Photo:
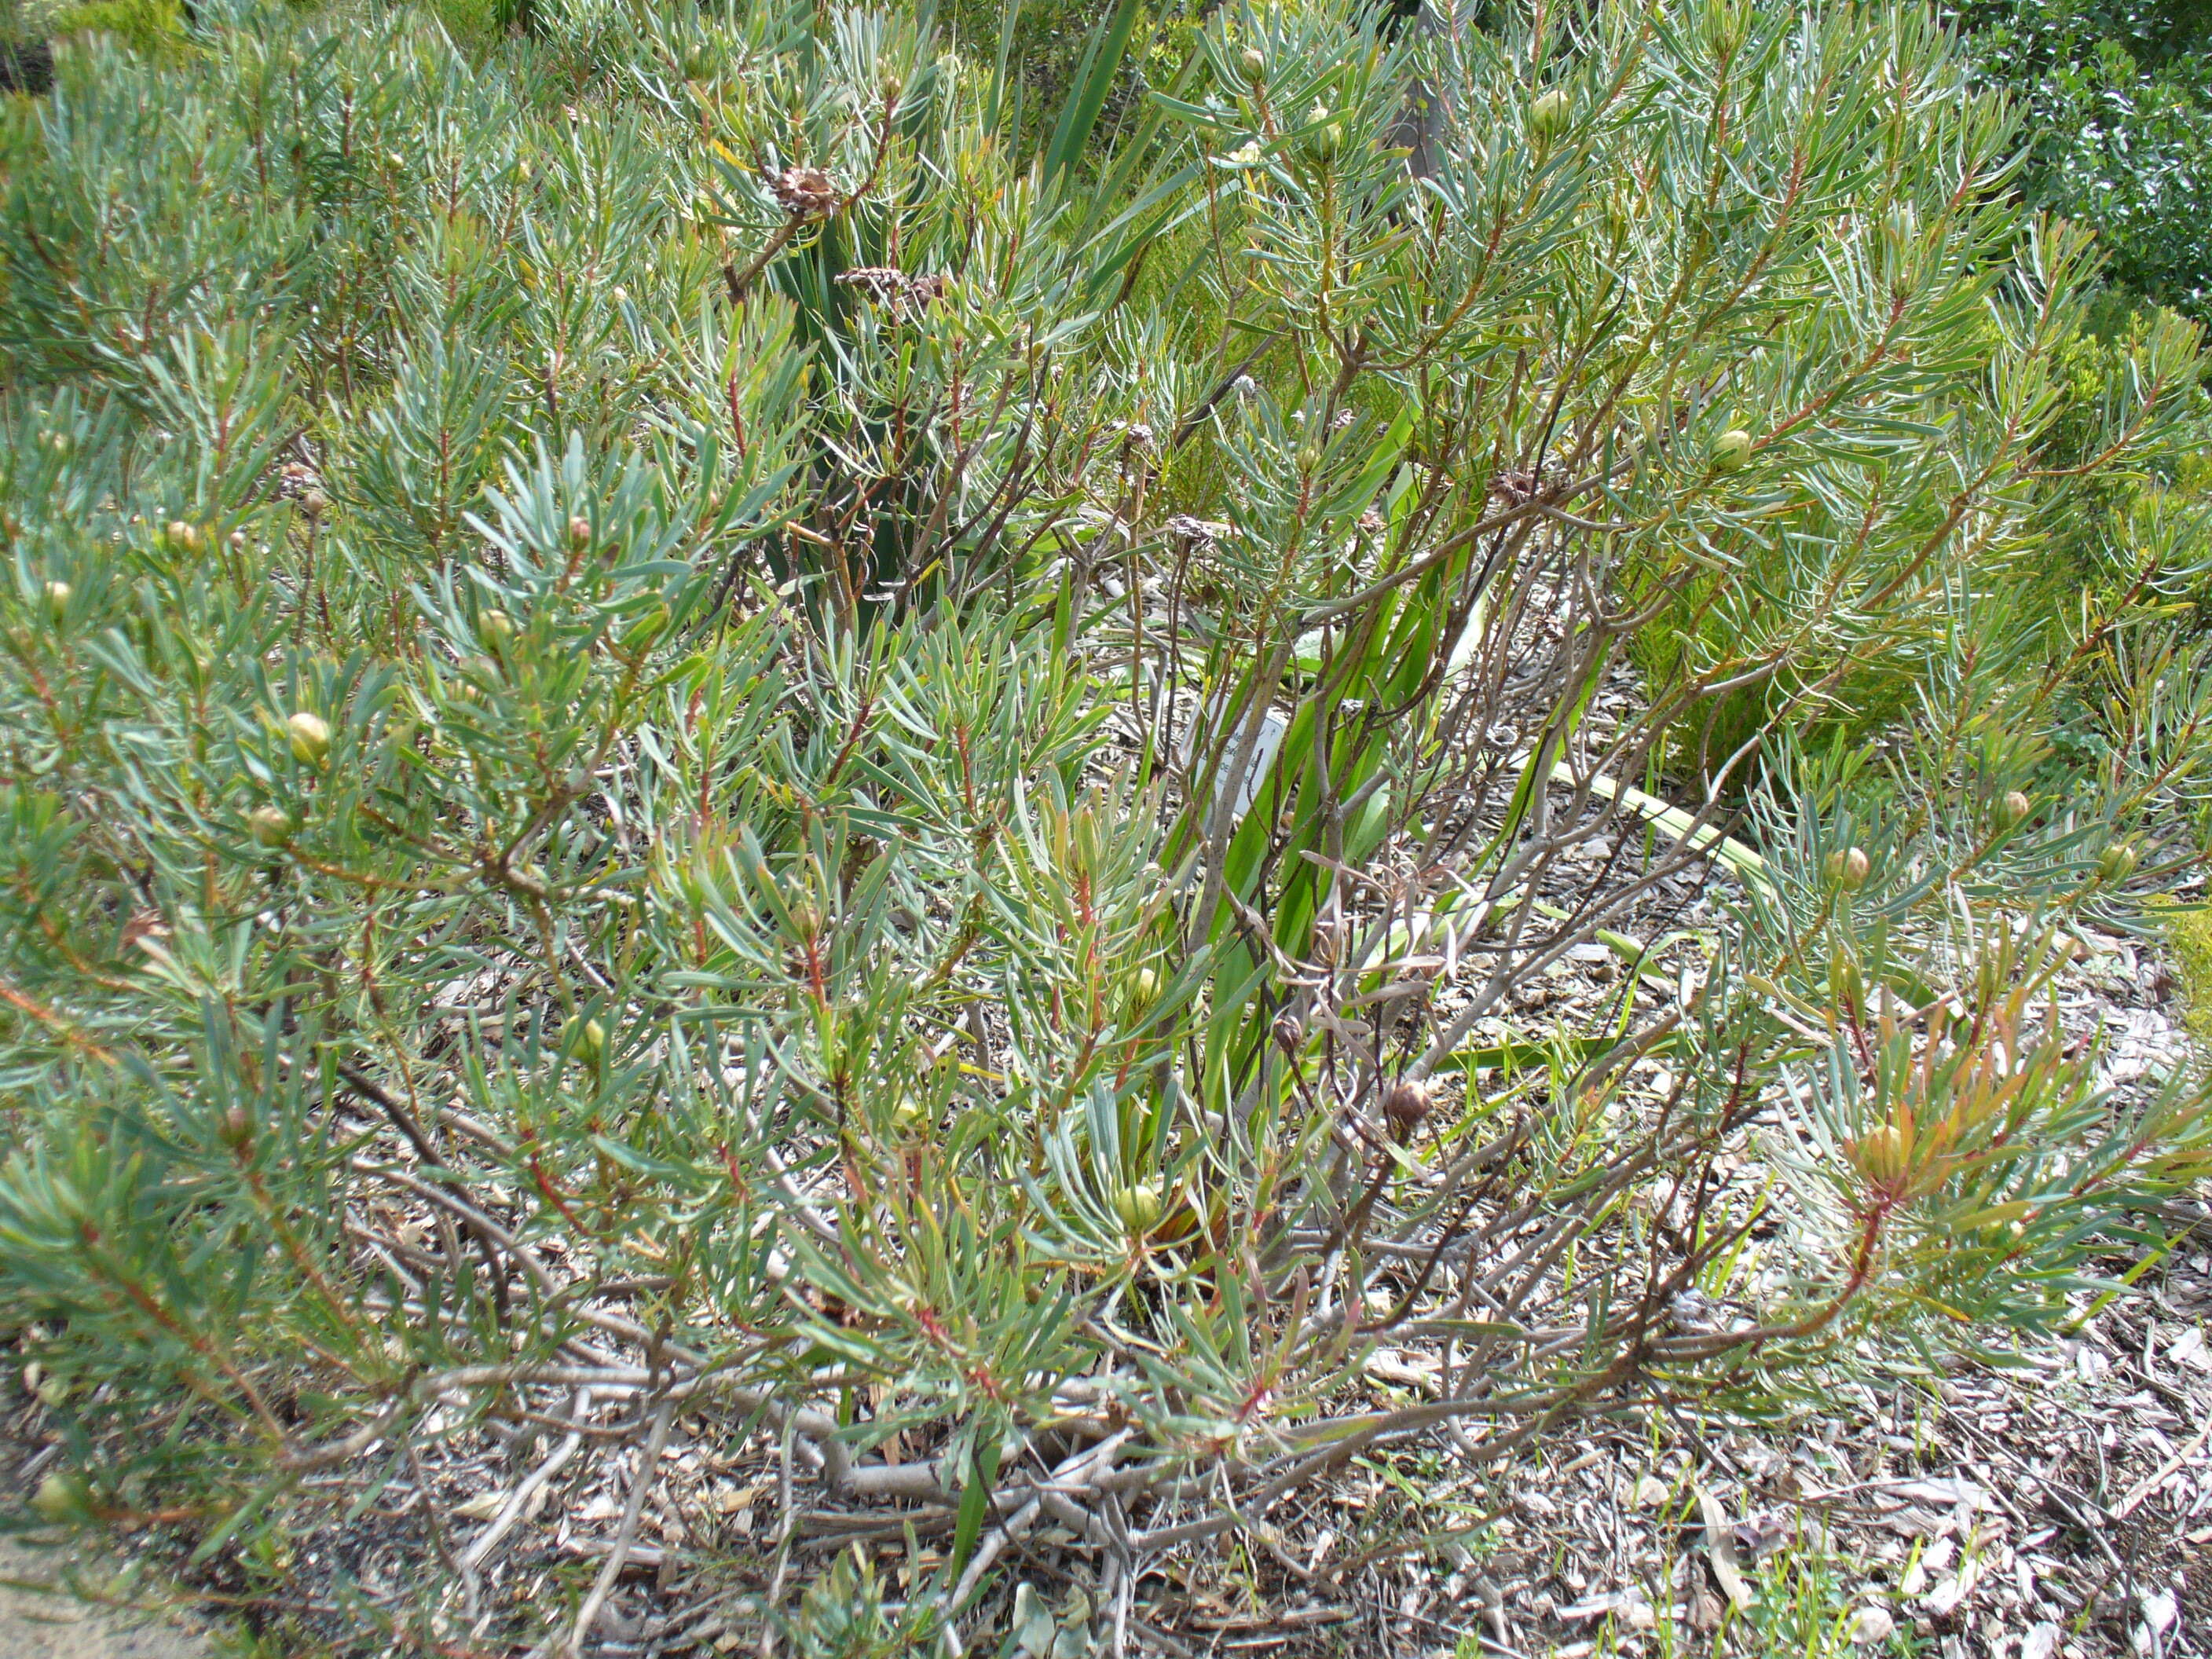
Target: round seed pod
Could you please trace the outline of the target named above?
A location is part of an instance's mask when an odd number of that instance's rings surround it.
[[[1382,1109],[1385,1119],[1394,1133],[1401,1139],[1411,1134],[1433,1110],[1433,1099],[1427,1087],[1419,1081],[1401,1079],[1384,1095]]]
[[[248,827],[253,841],[262,847],[271,848],[282,847],[289,842],[294,832],[292,816],[283,809],[274,805],[265,805],[256,808],[248,816]]]
[[[296,759],[306,765],[319,768],[323,765],[331,747],[331,732],[327,723],[312,711],[300,710],[289,716],[287,724],[290,751]]]
[[[1731,428],[1723,433],[1714,444],[1711,458],[1714,469],[1724,472],[1732,472],[1741,469],[1749,460],[1753,448],[1753,440],[1747,432],[1739,428]]]

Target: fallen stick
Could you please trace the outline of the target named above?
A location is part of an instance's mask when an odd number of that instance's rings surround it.
[[[2212,1437],[2212,1419],[2208,1419],[2206,1425],[2190,1443],[2133,1488],[2110,1513],[2114,1522],[2124,1520],[2156,1490],[2163,1481],[2181,1469]]]
[[[514,1526],[536,1493],[571,1459],[582,1443],[581,1430],[573,1425],[565,1438],[513,1489],[485,1528],[468,1545],[459,1559],[464,1568],[473,1571]],[[590,1403],[590,1389],[580,1388],[568,1413],[572,1425],[580,1423]]]
[[[657,1474],[659,1460],[673,1421],[674,1401],[664,1401],[657,1408],[626,1503],[624,1513],[611,1550],[577,1617],[566,1650],[570,1659],[581,1659],[584,1642],[626,1563],[638,1527],[645,1497]]]

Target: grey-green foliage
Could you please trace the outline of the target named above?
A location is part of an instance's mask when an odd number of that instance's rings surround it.
[[[2050,639],[2018,628],[2052,425],[2074,420],[2101,477],[2142,471],[2170,447],[2197,339],[2171,320],[2127,343],[2086,392],[2064,370],[2094,270],[2082,241],[2005,195],[2014,131],[1919,11],[1597,7],[1571,53],[1556,23],[1415,41],[1334,0],[1220,9],[1120,143],[1067,164],[1097,100],[1025,138],[991,69],[943,52],[925,16],[753,3],[727,9],[550,6],[474,65],[413,13],[337,27],[279,9],[206,10],[203,51],[178,64],[74,46],[50,100],[10,108],[0,223],[8,586],[0,599],[0,1040],[16,1152],[0,1181],[0,1306],[79,1425],[94,1511],[118,1519],[184,1499],[202,1557],[281,1574],[283,1536],[331,1523],[410,1458],[440,1464],[587,1387],[633,1431],[769,1442],[808,1510],[897,1513],[942,1547],[895,1610],[860,1571],[793,1616],[833,1651],[969,1618],[1018,1530],[1121,1525],[1162,1550],[1237,1525],[1358,1449],[1446,1428],[1480,1457],[1648,1385],[1723,1403],[1877,1348],[1959,1340],[1936,1298],[1989,1332],[2049,1326],[2100,1236],[2203,1165],[2205,1114],[2188,1084],[2118,1103],[2040,1019],[2069,917],[2126,908],[2169,861],[2113,843],[2191,798],[2207,701],[2202,661],[2132,590]],[[2012,805],[2046,761],[2052,688],[2082,659],[2111,674],[2115,740],[2075,800]],[[1703,866],[1741,788],[1765,778],[1757,848],[1727,846],[1748,888],[1707,925],[1626,936],[1640,898]],[[519,1633],[570,1610],[514,1600],[503,1541],[468,1582],[397,1601],[338,1583],[331,1597],[416,1635],[441,1596]],[[1887,755],[1808,754],[1796,732],[1873,675],[1896,710]],[[1614,1003],[1572,1024],[1529,1010],[1548,968],[1602,939],[1626,970]],[[1381,1339],[1437,1355],[1437,1396],[1373,1409],[1352,1382]],[[1452,112],[1436,175],[1416,182],[1390,144],[1416,77]],[[1798,1194],[1786,1231],[1718,1173],[1755,1150]],[[1631,641],[1665,626],[1681,641],[1632,698],[1618,673]],[[1692,757],[1677,811],[1638,792],[1666,755]],[[1708,1328],[1678,1313],[1687,1291],[1735,1297],[1741,1319]],[[1651,1099],[1635,1062],[1664,1054],[1674,1084]]]

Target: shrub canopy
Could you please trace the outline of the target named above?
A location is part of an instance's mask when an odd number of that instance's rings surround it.
[[[47,99],[9,106],[0,216],[6,584],[0,591],[0,1070],[15,1150],[0,1179],[0,1311],[53,1377],[92,1513],[179,1516],[203,1559],[281,1579],[286,1536],[336,1522],[403,1468],[611,1411],[593,1446],[768,1433],[798,1485],[784,1530],[903,1525],[943,1546],[902,1616],[947,1631],[979,1613],[1006,1541],[1049,1519],[1109,1560],[1234,1528],[1357,1451],[1430,1434],[1492,1460],[1559,1422],[1649,1399],[1743,1405],[1853,1364],[2048,1326],[2083,1285],[2090,1246],[2203,1166],[2203,1097],[2186,1079],[2115,1099],[2052,1008],[2075,916],[2117,918],[2182,860],[2206,704],[2199,649],[2168,617],[2202,516],[2161,497],[2118,518],[2094,603],[2037,617],[2055,501],[2154,475],[2184,430],[2198,337],[2160,314],[2081,372],[2092,248],[2016,202],[2017,126],[1919,9],[1602,4],[1457,37],[1401,31],[1340,0],[1220,7],[1106,142],[1098,129],[1137,12],[1103,21],[1049,123],[1024,123],[1005,62],[949,49],[923,15],[754,3],[538,8],[536,31],[471,61],[414,12],[353,24],[203,3],[195,52],[171,62],[73,44]],[[418,1563],[483,1630],[586,1629],[628,1545],[565,1606],[525,1595],[505,1514]],[[2049,793],[2055,711],[2087,685],[2106,714],[2095,763]],[[1614,991],[1595,1013],[1541,1015],[1551,970],[1599,956]],[[1426,1393],[1374,1395],[1363,1368],[1382,1342],[1434,1355]],[[400,1629],[429,1608],[339,1577],[328,1600]],[[1403,140],[1423,108],[1439,141],[1416,179]]]

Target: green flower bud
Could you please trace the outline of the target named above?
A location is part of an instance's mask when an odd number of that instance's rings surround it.
[[[503,610],[493,609],[483,613],[479,619],[479,633],[488,644],[494,646],[512,639],[515,630],[513,621]]]
[[[569,518],[568,528],[569,541],[572,548],[580,551],[589,547],[592,539],[592,526],[586,519],[579,514]]]
[[[1711,457],[1714,468],[1722,472],[1731,472],[1741,469],[1749,460],[1753,449],[1753,440],[1748,433],[1740,428],[1731,428],[1723,433],[1714,444]]]
[[[1162,988],[1161,976],[1157,970],[1149,966],[1139,970],[1134,981],[1134,1002],[1139,1008],[1147,1008],[1158,1000]]]
[[[1241,54],[1241,64],[1247,80],[1256,86],[1264,81],[1267,70],[1267,60],[1264,53],[1255,47],[1247,46]]]
[[[205,533],[197,526],[179,520],[169,521],[163,529],[163,538],[169,550],[191,554],[197,554],[204,550],[206,544]]]
[[[1907,1149],[1902,1134],[1895,1124],[1881,1124],[1859,1138],[1850,1150],[1853,1163],[1866,1178],[1878,1184],[1893,1182],[1905,1172]]]
[[[1705,21],[1708,41],[1717,56],[1724,58],[1733,56],[1742,46],[1747,37],[1749,20],[1746,8],[1734,0],[1716,5],[1706,14]]]
[[[1867,854],[1860,848],[1853,847],[1847,849],[1838,849],[1829,854],[1823,861],[1823,874],[1828,884],[1843,891],[1853,891],[1863,885],[1870,872],[1870,861]]]
[[[2033,802],[2023,791],[2014,790],[2007,793],[1998,804],[1996,817],[2000,829],[2008,830],[2026,819],[2032,810]]]
[[[2098,872],[2100,880],[2107,884],[2118,884],[2124,881],[2135,872],[2139,862],[2139,853],[2130,842],[2117,841],[2105,848],[2099,860]]]
[[[656,605],[640,617],[622,636],[623,647],[629,650],[641,650],[651,645],[666,629],[670,620],[670,614],[665,605]]]
[[[70,585],[65,581],[52,580],[45,584],[45,596],[48,610],[54,620],[59,622],[64,615],[73,592]]]
[[[321,718],[310,711],[301,710],[294,713],[287,721],[290,750],[295,759],[307,765],[319,768],[326,758],[331,744],[330,727]]]
[[[1831,973],[1832,990],[1845,1015],[1855,1019],[1866,1006],[1865,988],[1863,973],[1857,963],[1848,956],[1832,962]]]
[[[289,842],[294,832],[292,816],[283,809],[273,805],[264,805],[253,810],[248,816],[248,825],[253,842],[263,847],[271,848],[283,847]]]
[[[563,1032],[564,1042],[581,1063],[595,1068],[605,1054],[606,1036],[604,1025],[597,1019],[576,1016],[568,1021]]]
[[[90,1520],[94,1516],[94,1507],[91,1492],[83,1478],[73,1473],[57,1470],[46,1475],[31,1500],[31,1508],[45,1521],[57,1524]]]
[[[1330,112],[1325,104],[1317,100],[1308,110],[1306,120],[1310,130],[1303,141],[1305,152],[1314,161],[1325,163],[1334,159],[1341,149],[1342,133],[1340,124],[1328,119]]]
[[[1548,143],[1565,130],[1571,118],[1571,100],[1565,88],[1554,88],[1542,94],[1534,100],[1528,111],[1528,124],[1530,135],[1540,143]]]
[[[1164,1212],[1160,1188],[1155,1182],[1145,1182],[1115,1190],[1111,1201],[1115,1213],[1133,1237],[1146,1238],[1157,1228]]]

